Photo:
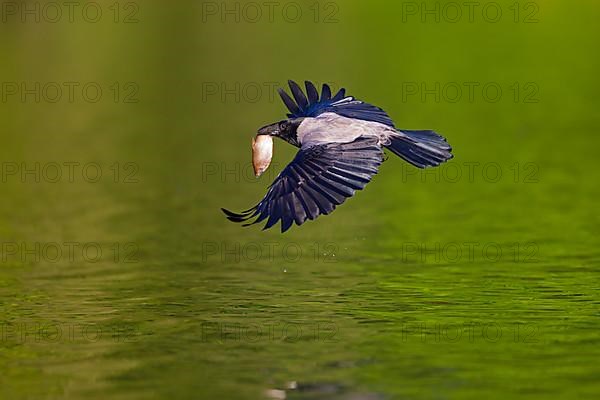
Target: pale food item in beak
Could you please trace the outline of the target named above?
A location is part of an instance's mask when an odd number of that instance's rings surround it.
[[[261,176],[267,169],[271,163],[273,152],[273,140],[272,136],[268,135],[257,135],[256,138],[252,138],[252,147],[253,157],[252,157],[254,172],[257,177]]]

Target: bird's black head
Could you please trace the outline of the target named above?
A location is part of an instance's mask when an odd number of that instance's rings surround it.
[[[268,135],[281,138],[286,141],[295,146],[299,147],[300,146],[297,139],[297,129],[302,122],[303,118],[298,118],[294,119],[291,119],[280,121],[276,123],[265,126],[259,129],[258,132],[259,135]]]

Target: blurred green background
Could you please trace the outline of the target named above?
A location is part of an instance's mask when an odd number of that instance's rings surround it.
[[[412,399],[599,398],[599,316],[598,162],[599,4],[595,1],[481,2],[476,4],[440,1],[296,1],[272,2],[63,2],[2,1],[0,29],[0,119],[0,399],[258,399]],[[250,172],[250,139],[259,126],[282,119],[285,111],[274,90],[288,80],[324,82],[385,108],[400,128],[438,130],[454,145],[455,159],[440,169],[421,172],[390,155],[371,185],[332,214],[281,235],[277,229],[244,228],[227,222],[218,208],[247,209],[259,200],[274,177],[296,152],[290,145],[276,141],[272,170],[257,181]]]

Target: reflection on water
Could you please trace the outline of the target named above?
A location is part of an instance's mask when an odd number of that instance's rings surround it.
[[[594,74],[584,74],[597,64],[596,54],[585,54],[588,62],[573,66],[578,46],[591,49],[596,25],[580,23],[566,5],[544,4],[542,24],[440,24],[398,23],[402,5],[340,4],[338,23],[238,23],[200,23],[202,7],[192,2],[176,6],[140,3],[138,24],[114,24],[109,17],[97,23],[3,24],[0,44],[14,55],[0,65],[4,82],[96,83],[104,90],[100,101],[33,101],[31,95],[2,102],[0,228],[0,398],[135,398],[330,399],[559,397],[594,398],[598,392],[598,218],[594,205],[598,195],[596,157]],[[250,164],[249,139],[256,128],[282,117],[283,106],[266,95],[254,102],[228,97],[203,101],[204,84],[282,82],[289,78],[344,82],[351,92],[376,100],[407,128],[438,127],[456,147],[455,169],[420,172],[408,170],[402,161],[390,156],[370,186],[334,213],[284,234],[229,224],[218,210],[224,206],[242,210],[263,196],[270,179],[247,179],[241,166]],[[498,81],[503,87],[535,80],[540,89],[540,103],[482,102],[402,101],[402,82],[473,81]],[[280,169],[293,156],[294,149],[276,141],[272,171]],[[597,6],[582,5],[590,19],[598,14]]]
[[[331,383],[299,383],[295,381],[287,382],[284,389],[272,389],[266,390],[264,394],[267,398],[279,400],[290,398],[300,398],[304,399],[323,398],[337,399],[356,400],[379,400],[385,397],[375,393],[348,393],[342,385]]]

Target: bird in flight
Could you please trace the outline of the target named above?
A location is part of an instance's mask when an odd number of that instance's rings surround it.
[[[281,221],[281,231],[286,232],[295,222],[298,226],[309,220],[314,220],[320,215],[330,213],[358,190],[362,190],[377,172],[384,158],[383,148],[387,149],[417,168],[435,167],[452,158],[452,149],[444,137],[431,130],[411,130],[397,129],[385,110],[347,95],[343,88],[333,96],[329,85],[323,84],[320,96],[313,82],[305,81],[306,95],[298,84],[290,80],[289,84],[293,99],[280,87],[279,94],[290,112],[287,119],[262,127],[253,140],[254,164],[257,177],[267,168],[272,154],[272,137],[277,137],[299,148],[295,158],[284,168],[271,185],[263,199],[255,206],[238,214],[222,208],[229,220],[247,226],[267,220],[263,230],[268,229]]]

